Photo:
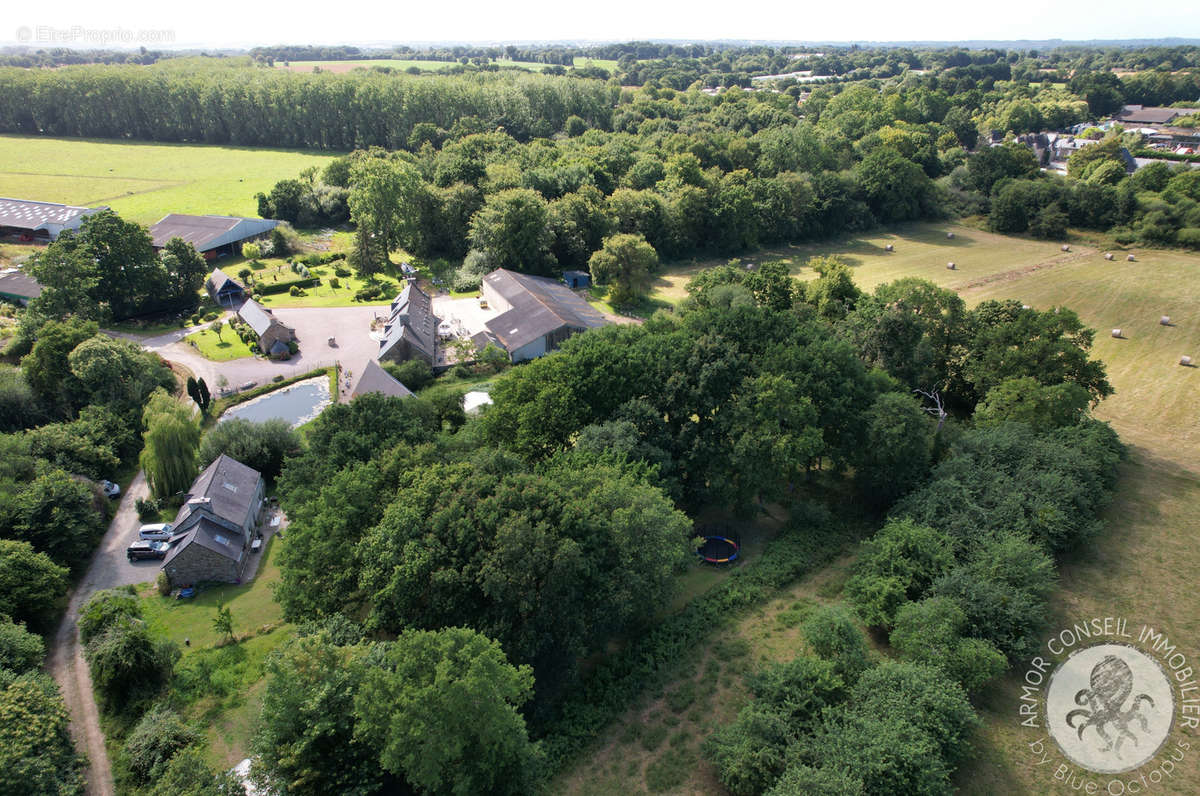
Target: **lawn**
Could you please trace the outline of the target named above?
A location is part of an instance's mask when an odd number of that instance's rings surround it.
[[[400,290],[400,281],[396,276],[380,275],[376,281],[383,285],[383,291],[378,299],[360,302],[355,300],[355,294],[369,283],[350,268],[349,276],[336,277],[335,266],[347,267],[345,261],[339,261],[333,264],[309,268],[311,276],[320,278],[320,284],[303,288],[303,295],[294,296],[287,292],[261,295],[260,302],[268,307],[334,307],[388,304]],[[284,261],[272,258],[263,260],[264,268],[253,272],[255,283],[266,285],[276,281],[288,281],[299,278]],[[235,263],[234,274],[244,266]],[[338,287],[333,287],[332,279],[338,280]]]
[[[281,576],[275,557],[284,541],[280,535],[269,540],[257,577],[251,584],[221,586],[208,589],[189,601],[160,596],[152,586],[145,586],[140,593],[147,622],[156,632],[178,643],[182,653],[172,685],[175,697],[184,705],[184,715],[207,727],[209,761],[212,765],[228,769],[247,756],[249,741],[261,706],[263,665],[268,655],[293,635],[292,627],[283,622],[281,606],[275,601],[271,587]],[[211,626],[218,605],[230,608],[238,643],[217,647],[221,639]]]
[[[107,205],[127,219],[150,226],[168,213],[221,214],[257,217],[256,192],[268,192],[278,180],[294,177],[307,166],[323,166],[336,154],[257,148],[76,139],[62,139],[0,135],[0,195],[88,206]]]
[[[1131,451],[1101,537],[1063,562],[1060,589],[1051,601],[1052,624],[1061,625],[1095,616],[1120,616],[1162,627],[1191,660],[1200,654],[1200,598],[1193,579],[1200,566],[1200,432],[1195,397],[1200,394],[1200,369],[1178,366],[1181,354],[1200,360],[1200,297],[1193,288],[1200,255],[1171,251],[1138,250],[1136,262],[1105,261],[1100,249],[1076,242],[1067,254],[1057,244],[1000,236],[962,225],[919,224],[817,245],[779,248],[742,258],[743,263],[785,258],[801,280],[814,276],[801,267],[809,256],[838,253],[854,268],[856,283],[867,289],[903,276],[920,276],[958,291],[971,306],[990,298],[1014,298],[1039,309],[1067,305],[1098,331],[1093,353],[1105,362],[1116,393],[1097,408],[1096,416],[1113,424]],[[804,651],[793,627],[813,603],[837,598],[853,558],[845,558],[738,621],[733,638],[745,653],[727,661],[729,640],[714,639],[699,647],[678,681],[642,699],[554,783],[553,792],[577,795],[643,791],[658,786],[670,793],[709,794],[724,793],[698,746],[714,724],[729,721],[747,697],[740,676],[763,660],[785,659]],[[976,758],[961,768],[954,785],[963,794],[1030,794],[1075,792],[1034,772],[1027,744],[1032,741],[1017,719],[1019,678],[1010,675],[978,703],[983,726],[976,739]],[[659,278],[653,298],[677,303],[691,274],[713,262],[674,264]],[[1188,754],[1165,793],[1200,793],[1200,755]],[[694,705],[681,713],[670,708],[670,694],[690,688],[699,689]],[[707,584],[694,574],[684,580],[690,597],[702,599]],[[1181,728],[1176,735],[1196,744],[1194,732]],[[1113,339],[1108,332],[1121,327],[1124,339]],[[1159,325],[1162,315],[1171,316],[1173,326]],[[945,269],[949,259],[959,264],[955,272]]]
[[[226,326],[219,335],[209,327],[202,331],[188,335],[185,340],[194,345],[201,355],[210,360],[217,361],[226,361],[253,356],[247,344],[240,339],[236,332]]]

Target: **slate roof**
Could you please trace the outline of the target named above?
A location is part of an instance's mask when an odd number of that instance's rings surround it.
[[[82,217],[108,208],[105,207],[90,208],[47,202],[7,198],[0,198],[0,226],[36,231],[45,228],[49,225],[60,225],[64,227],[77,227]]]
[[[607,323],[598,311],[564,285],[552,279],[517,273],[506,269],[498,269],[484,276],[485,281],[509,303],[511,309],[488,321],[485,325],[507,350],[512,352],[564,326],[577,329],[597,328]]]
[[[193,483],[188,492],[188,498],[177,517],[176,526],[180,526],[193,510],[200,505],[194,501],[203,501],[203,507],[213,515],[234,524],[238,528],[243,527],[248,516],[258,511],[256,492],[261,476],[257,471],[226,455],[222,454],[207,467]]]
[[[240,561],[244,555],[244,540],[240,531],[232,531],[205,515],[197,515],[186,535],[170,549],[163,563],[164,567],[171,563],[183,550],[193,544],[197,544],[235,561]]]
[[[262,305],[252,299],[246,301],[238,311],[238,316],[253,329],[256,334],[260,337],[266,333],[273,322],[278,322]]]
[[[12,268],[0,270],[0,294],[20,297],[26,299],[32,299],[40,296],[42,289],[41,285],[31,277],[17,269]]]
[[[231,277],[220,269],[214,269],[207,281],[208,288],[214,293],[218,293],[228,285],[231,285],[245,292],[245,286],[239,281]]]
[[[155,247],[162,248],[172,239],[178,237],[191,244],[201,253],[222,246],[262,235],[273,229],[279,222],[275,220],[209,215],[172,214],[167,215],[149,229]]]
[[[355,397],[376,391],[386,396],[404,398],[413,397],[413,393],[399,381],[392,376],[374,360],[368,360],[366,365],[359,375],[351,391],[351,396]]]
[[[379,357],[384,357],[389,350],[403,340],[427,355],[431,362],[435,359],[436,348],[437,320],[433,314],[431,298],[412,282],[408,282],[391,304],[391,315],[385,330],[384,338],[380,342]]]

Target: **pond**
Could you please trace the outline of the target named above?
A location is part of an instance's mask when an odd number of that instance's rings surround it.
[[[240,418],[255,422],[261,422],[273,419],[282,419],[295,428],[313,419],[331,403],[331,394],[327,375],[304,380],[232,407],[221,416],[220,422],[233,418]]]

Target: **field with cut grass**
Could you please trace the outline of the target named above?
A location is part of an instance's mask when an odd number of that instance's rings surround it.
[[[1095,617],[1122,616],[1134,627],[1146,623],[1163,628],[1194,665],[1200,658],[1200,597],[1193,582],[1200,558],[1200,368],[1179,366],[1181,354],[1200,360],[1200,296],[1194,286],[1200,271],[1200,255],[1171,251],[1137,250],[1135,262],[1105,260],[1101,249],[1078,241],[1064,254],[1058,244],[996,235],[963,225],[918,224],[827,243],[773,249],[742,258],[743,263],[784,259],[800,280],[816,276],[802,265],[812,255],[837,254],[853,268],[856,282],[865,289],[905,276],[919,276],[959,292],[970,306],[991,298],[1014,298],[1039,309],[1066,305],[1097,331],[1094,354],[1105,362],[1116,393],[1100,405],[1095,414],[1115,427],[1130,451],[1103,535],[1063,562],[1060,589],[1051,603],[1054,627]],[[694,652],[695,663],[674,683],[640,700],[554,783],[553,792],[579,796],[607,793],[723,794],[699,746],[715,723],[729,721],[748,697],[739,675],[762,661],[784,659],[805,651],[794,630],[802,615],[821,602],[837,600],[853,558],[847,557],[738,621],[731,637],[713,638]],[[1012,674],[990,690],[979,705],[983,726],[976,739],[977,757],[960,770],[954,785],[964,794],[1076,793],[1033,765],[1028,744],[1038,739],[1019,724],[1019,677]],[[1192,749],[1163,793],[1200,793],[1200,741],[1193,730],[1177,728],[1173,737],[1190,741]],[[693,273],[722,260],[669,266],[657,280],[651,300],[676,303],[686,296],[684,286]],[[703,599],[703,589],[692,585],[687,596]],[[1122,328],[1123,339],[1111,338],[1112,328]],[[1162,315],[1171,316],[1171,326],[1159,325]]]
[[[268,192],[280,179],[292,178],[309,166],[324,166],[336,154],[223,146],[26,137],[4,135],[0,137],[0,196],[91,206],[107,205],[127,219],[150,226],[168,213],[219,214],[257,217],[256,192]]]
[[[219,335],[211,328],[186,336],[185,341],[194,345],[200,354],[209,360],[218,361],[228,361],[253,355],[246,343],[242,341],[234,330],[226,326]]]
[[[227,769],[245,758],[261,705],[264,661],[272,651],[292,636],[292,627],[283,622],[282,609],[274,599],[271,585],[279,580],[280,572],[275,560],[284,539],[277,535],[268,542],[256,579],[250,584],[221,586],[205,590],[192,600],[178,600],[161,596],[148,584],[140,593],[146,619],[155,632],[176,642],[184,654],[176,666],[174,696],[183,708],[184,716],[207,728],[209,763]],[[212,624],[218,605],[230,608],[237,643],[217,647],[221,639]]]

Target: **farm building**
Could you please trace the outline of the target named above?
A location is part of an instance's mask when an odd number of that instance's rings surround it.
[[[254,300],[247,300],[238,311],[238,317],[252,329],[257,337],[260,350],[271,357],[286,358],[291,354],[287,344],[296,340],[295,330],[276,319],[270,311]]]
[[[413,282],[408,282],[392,303],[389,320],[384,328],[384,336],[380,343],[378,359],[399,362],[419,358],[433,365],[437,360],[437,334],[438,322],[433,313],[431,297],[425,293]]]
[[[240,282],[229,276],[219,269],[214,269],[206,282],[206,289],[209,295],[218,306],[227,307],[234,306],[246,300],[246,289]]]
[[[413,393],[402,383],[389,374],[374,360],[368,360],[366,365],[360,373],[350,392],[350,397],[353,398],[373,392],[377,392],[389,397],[408,398],[413,397]]]
[[[604,318],[585,301],[560,282],[550,279],[522,274],[499,268],[483,277],[482,296],[492,308],[502,313],[486,322],[487,334],[507,352],[513,363],[534,359],[558,347],[565,339],[578,332],[606,325]]]
[[[47,202],[6,198],[0,198],[0,236],[16,235],[23,241],[53,241],[65,230],[78,231],[85,217],[108,208],[104,207],[87,208]]]
[[[1125,105],[1119,113],[1114,116],[1114,121],[1124,124],[1149,125],[1166,125],[1182,117],[1198,112],[1194,109],[1146,106],[1140,105]]]
[[[275,220],[209,215],[189,215],[171,213],[149,228],[154,247],[161,249],[172,239],[179,238],[189,243],[208,260],[227,254],[237,254],[240,250],[240,245],[266,235],[280,223]]]
[[[38,282],[31,277],[14,268],[0,270],[0,298],[23,306],[28,304],[30,300],[39,296],[43,290]]]
[[[174,587],[206,581],[235,582],[240,580],[254,533],[259,521],[264,500],[265,483],[257,471],[225,455],[221,455],[201,473],[191,486],[174,525],[174,536],[179,539],[164,559],[163,568]]]

